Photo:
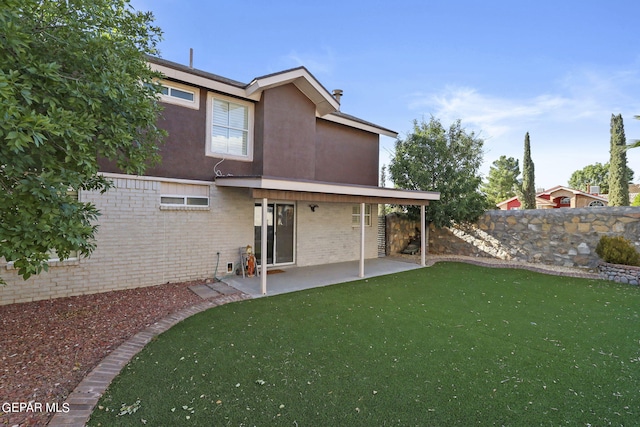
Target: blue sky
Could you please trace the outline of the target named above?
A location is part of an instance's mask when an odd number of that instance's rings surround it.
[[[485,140],[483,173],[485,177],[492,162],[504,154],[522,161],[524,134],[529,131],[537,187],[565,186],[572,172],[592,163],[609,161],[609,135],[611,114],[623,114],[627,140],[640,139],[640,121],[632,117],[640,114],[640,39],[638,27],[640,4],[637,0],[521,0],[327,1],[317,2],[273,0],[249,1],[132,0],[135,10],[152,11],[165,36],[160,46],[162,58],[188,65],[190,48],[194,49],[194,67],[247,83],[255,77],[303,65],[329,90],[344,89],[340,110],[399,132],[401,138],[412,130],[413,121],[434,116],[447,126],[459,118],[466,129],[478,133]],[[636,172],[634,182],[640,182],[640,148],[628,151],[628,165]],[[394,146],[393,138],[381,137],[381,163],[388,163]]]

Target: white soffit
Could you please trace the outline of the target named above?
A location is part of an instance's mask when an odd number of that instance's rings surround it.
[[[325,120],[351,127],[362,130],[381,135],[384,135],[393,138],[398,138],[398,133],[379,127],[374,126],[350,119],[345,117],[328,114],[324,116],[318,116]]]
[[[169,78],[175,79],[182,82],[189,83],[199,86],[222,93],[253,100],[259,101],[261,96],[261,92],[250,94],[243,88],[241,88],[203,77],[150,62],[149,65],[152,70],[160,72]]]
[[[387,188],[368,186],[337,184],[317,181],[303,181],[264,177],[240,177],[229,176],[225,177],[218,177],[215,182],[217,186],[235,187],[246,188],[272,190],[307,192],[313,193],[376,197],[427,201],[440,200],[440,193],[436,192],[405,190]]]

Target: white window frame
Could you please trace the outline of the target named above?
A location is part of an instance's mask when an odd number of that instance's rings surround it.
[[[360,225],[360,204],[352,205],[352,218],[351,222],[354,227]],[[371,218],[372,214],[371,204],[365,204],[365,216],[364,214],[365,222],[365,226],[370,227],[372,224]]]
[[[160,93],[160,100],[166,103],[178,105],[194,109],[199,109],[199,89],[195,87],[173,82],[165,81],[164,80],[159,82],[162,87],[167,89],[167,94]],[[172,90],[177,90],[193,94],[193,100],[184,99],[176,96],[172,96]]]
[[[166,194],[162,194],[160,200],[161,200],[160,205],[163,206],[168,206],[195,207],[208,208],[210,202],[208,197],[204,196],[182,195]],[[198,201],[207,201],[203,204],[197,203],[189,203],[197,200]],[[174,199],[170,200],[167,199]]]
[[[605,206],[604,202],[596,200],[594,200],[588,204],[588,207],[603,207]]]
[[[209,92],[207,102],[206,135],[206,148],[205,152],[206,156],[227,159],[243,161],[253,161],[254,131],[254,103],[235,98],[222,95],[215,93]],[[214,151],[212,148],[213,111],[213,104],[215,99],[222,101],[231,103],[245,107],[247,112],[247,153],[243,155],[232,154],[223,152]]]

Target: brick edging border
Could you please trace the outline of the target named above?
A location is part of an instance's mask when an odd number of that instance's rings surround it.
[[[50,427],[82,427],[86,425],[99,399],[113,380],[133,357],[138,353],[155,337],[185,319],[208,309],[233,302],[249,299],[252,296],[242,293],[220,296],[181,310],[169,315],[131,337],[108,355],[79,383],[65,401],[69,406],[69,412],[57,412],[46,425]]]
[[[426,260],[428,267],[438,262],[462,262],[485,267],[496,268],[512,268],[525,269],[531,271],[548,274],[569,277],[592,279],[604,279],[599,273],[595,273],[584,271],[574,268],[566,268],[560,269],[549,266],[520,262],[514,262],[494,259],[490,258],[485,260],[481,258],[464,256],[429,255]]]

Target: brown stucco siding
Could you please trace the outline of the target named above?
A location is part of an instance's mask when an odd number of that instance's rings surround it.
[[[197,110],[177,105],[162,103],[163,110],[158,120],[158,126],[168,132],[168,136],[160,147],[161,163],[147,170],[145,175],[149,176],[212,181],[215,175],[214,166],[222,159],[206,156],[206,137],[207,91],[201,88],[200,93],[200,106]],[[218,168],[222,174],[247,175],[252,174],[252,163],[248,162],[225,160]],[[101,161],[101,171],[119,173],[122,172],[111,162]]]
[[[315,135],[315,106],[293,83],[267,90],[263,93],[258,112],[263,117],[256,117],[256,123],[260,128],[261,137],[262,143],[260,148],[262,163],[262,169],[258,174],[262,175],[292,178],[297,179],[314,179],[316,158]]]
[[[315,178],[320,181],[324,181],[376,186],[378,182],[379,138],[377,134],[350,128],[346,126],[323,120],[318,118],[316,126],[317,154]]]
[[[158,121],[159,126],[167,131],[168,135],[160,150],[162,162],[146,171],[145,175],[160,177],[210,181],[215,178],[215,168],[224,175],[230,174],[238,176],[257,175],[364,185],[378,185],[378,135],[316,118],[316,108],[312,101],[292,83],[264,91],[254,111],[253,161],[226,160],[216,167],[221,158],[206,156],[207,89],[200,89],[200,105],[198,110],[178,105],[163,103],[164,110]],[[114,164],[102,160],[100,171],[122,173]]]

